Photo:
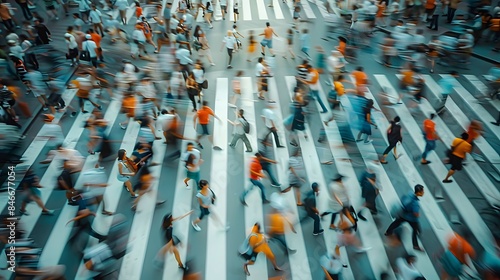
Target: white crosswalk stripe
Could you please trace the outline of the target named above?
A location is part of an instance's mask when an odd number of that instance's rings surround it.
[[[196,252],[205,264],[204,279],[230,279],[236,268],[231,267],[237,249],[227,245],[228,239],[233,238],[232,228],[227,233],[210,217],[200,233],[192,231],[190,223],[198,214],[198,204],[192,200],[197,188],[191,181],[191,188],[187,190],[182,180],[185,176],[184,162],[180,160],[177,166],[177,181],[171,183],[175,187],[172,212],[174,217],[180,216],[194,207],[196,213],[175,223],[174,235],[182,237],[183,246],[178,247],[181,258],[185,262],[191,240],[197,238],[206,231],[206,252]],[[244,153],[242,162],[228,162],[232,150],[227,146],[232,131],[225,119],[233,119],[233,110],[227,106],[231,84],[228,78],[217,78],[214,82],[215,96],[214,111],[223,121],[214,120],[214,145],[222,147],[221,151],[214,150],[211,155],[211,162],[205,162],[211,169],[209,181],[218,198],[212,209],[226,226],[230,211],[242,211],[228,208],[230,197],[234,197],[229,181],[229,168],[234,164],[243,165],[240,181],[246,188],[250,187],[248,166],[254,153]],[[327,207],[327,184],[332,175],[324,173],[320,161],[323,151],[331,153],[336,170],[346,176],[345,183],[350,186],[349,193],[354,206],[358,209],[362,204],[360,194],[361,190],[353,164],[349,161],[350,155],[344,148],[337,121],[333,121],[328,125],[319,125],[325,130],[328,141],[327,150],[316,146],[310,124],[306,124],[305,134],[307,138],[300,134],[299,139],[308,180],[307,191],[312,182],[319,182],[321,190],[318,205],[321,210]],[[157,251],[161,248],[150,248],[148,242],[159,225],[152,224],[160,181],[172,180],[161,175],[167,146],[157,139],[153,144],[154,153],[153,162],[159,162],[161,166],[151,167],[154,177],[158,179],[150,191],[142,197],[132,221],[129,239],[130,247],[120,266],[120,279],[140,279],[146,264],[152,261],[146,258],[147,250]],[[311,223],[304,231],[300,223],[294,226],[298,233],[286,233],[286,240],[290,247],[297,250],[296,254],[285,256],[288,260],[291,279],[312,279],[318,266],[318,259],[324,251],[333,252],[337,239],[335,232],[326,230],[323,237],[313,237],[323,241],[326,247],[312,258],[306,240],[310,242]],[[460,186],[461,182],[433,187],[442,188],[460,215],[461,220],[471,231],[481,246],[487,250],[493,248],[491,233],[478,212]],[[77,212],[76,207],[65,204],[62,210],[56,212],[57,220],[50,223],[51,232],[43,244],[45,248],[40,258],[40,266],[47,266],[65,262],[61,260],[72,228],[65,225]],[[390,264],[392,260],[384,244],[383,237],[372,216],[364,212],[368,222],[359,222],[359,236],[363,244],[373,248],[366,253],[370,269],[375,276],[385,271],[395,278]],[[431,227],[426,232],[436,235],[441,250],[447,246],[446,240],[453,232],[448,220],[446,211],[440,208],[430,190],[420,200],[423,216]],[[252,77],[242,77],[241,82],[241,106],[252,128],[248,136],[254,152],[257,152],[259,130],[256,125],[261,112],[256,111],[254,90],[256,86]],[[289,138],[282,121],[289,110],[288,104],[280,103],[281,89],[277,85],[285,82],[288,93],[293,94],[295,76],[269,78],[269,98],[275,101],[276,124],[280,140],[284,145]],[[261,203],[260,189],[254,188],[246,198],[247,207],[238,216],[244,220],[244,235],[237,236],[242,242],[254,224],[258,221],[264,228],[267,224],[265,207]],[[472,158],[468,157],[465,172],[485,199],[491,204],[499,203],[500,194],[497,187]],[[383,212],[391,213],[393,208],[401,204],[397,190],[386,170],[380,165],[377,180],[384,187],[380,194]],[[121,200],[122,183],[117,180],[118,168],[115,161],[109,175],[108,184],[105,194],[106,210],[114,212],[122,205],[127,205],[130,201]],[[392,108],[401,118],[401,123],[418,148],[418,153],[423,151],[425,143],[421,136],[420,126],[405,105],[396,105]],[[411,189],[416,184],[426,184],[411,158],[412,152],[402,145],[397,149],[406,155],[397,160],[395,164],[405,175],[404,180]],[[54,160],[41,176],[41,185],[47,188],[42,193],[42,199],[45,203],[52,197],[58,171],[58,161]],[[75,148],[84,140],[82,123],[91,115],[79,114],[70,128],[65,141],[67,147]],[[288,185],[287,179],[289,151],[287,147],[279,149],[274,146],[273,153],[277,161],[276,168],[278,181],[284,186]],[[427,279],[437,279],[439,274],[433,257],[427,252],[418,254],[417,267]],[[476,99],[460,83],[455,89],[460,97],[466,101],[466,105],[477,110],[476,114],[486,123],[492,117],[484,109],[475,103]],[[182,274],[173,255],[167,252],[164,269],[158,272],[158,279],[182,279]],[[268,261],[263,254],[259,254],[256,263],[248,268],[251,274],[247,279],[268,279],[271,275]],[[38,223],[45,223],[38,205],[29,205],[27,209],[32,215],[21,217],[30,236]],[[448,171],[435,151],[427,157],[433,161],[427,174],[440,181]],[[139,132],[139,123],[130,122],[120,147],[128,151],[132,151]],[[476,146],[492,164],[499,163],[499,156],[487,139],[480,137]],[[468,118],[463,110],[452,100],[448,100],[446,107],[464,130],[468,124]],[[100,234],[106,235],[110,228],[112,219],[101,214],[102,204],[93,223],[93,229]],[[374,145],[358,143],[355,148],[360,151],[363,162],[367,164],[376,159],[377,150]],[[350,265],[356,261],[343,247],[341,253],[343,262],[349,265],[342,271],[344,279],[355,279],[358,272],[352,270]],[[120,100],[113,100],[108,107],[104,117],[112,127],[120,112]],[[385,132],[389,124],[385,115],[381,113],[373,113],[373,119],[382,135],[384,145],[388,144]],[[436,118],[436,124],[444,143],[449,144],[455,135],[443,120]],[[27,151],[31,153],[27,165],[32,166],[48,141],[34,141]],[[192,125],[193,113],[188,106],[185,118],[184,137],[192,139],[197,137]],[[389,90],[389,94],[396,92],[387,75],[373,75],[375,83]],[[85,268],[81,259],[77,272],[72,272],[73,279],[88,279],[91,274]],[[433,77],[424,74],[425,82],[433,95],[439,94],[439,87]],[[97,161],[97,156],[88,156],[83,166],[83,171],[92,168]],[[425,100],[417,107],[427,115],[435,109]],[[407,234],[402,238],[405,251],[412,252],[411,242]],[[282,195],[290,205],[296,205],[294,192]],[[480,89],[480,79],[470,75],[465,78]],[[349,98],[342,98],[342,105],[348,110],[352,105]],[[70,89],[65,95],[68,103],[74,96],[75,91]],[[86,248],[94,246],[98,241],[90,236]],[[321,89],[318,96],[327,104],[325,91]],[[298,220],[300,208],[292,207],[292,213]],[[79,187],[84,183],[80,175],[74,186]],[[188,140],[182,140],[181,150],[185,150]],[[246,148],[240,142],[237,147],[239,153]],[[323,228],[328,229],[329,221],[321,222]],[[367,92],[366,97],[376,100],[371,92]],[[352,127],[352,133],[356,136],[357,130]],[[419,238],[419,244],[425,235],[421,234]],[[8,204],[2,200],[2,208]],[[320,108],[318,104],[309,107]],[[274,1],[274,6],[281,4]],[[380,107],[375,101],[375,108]],[[108,127],[107,134],[112,132]]]

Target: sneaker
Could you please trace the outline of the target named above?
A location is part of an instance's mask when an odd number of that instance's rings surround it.
[[[194,220],[191,224],[192,224],[192,226],[195,230],[196,231],[198,232],[202,230],[201,229],[199,226],[200,225],[194,224]]]
[[[222,148],[218,146],[214,146],[213,149],[219,151],[223,150],[222,149]]]
[[[42,211],[42,215],[47,215],[52,216],[53,215],[55,211],[53,210],[49,210],[45,211]]]
[[[360,253],[366,252],[367,251],[371,249],[371,247],[359,247],[361,248],[357,248],[356,247],[355,252]]]
[[[373,140],[369,139],[371,140],[365,141],[364,140],[364,144],[368,144],[372,143]]]
[[[119,123],[119,125],[121,128],[121,129],[125,130],[126,129],[126,125],[125,127],[122,123]]]
[[[232,69],[233,68],[230,64],[229,66],[228,64],[227,69]]]
[[[316,236],[322,234],[323,234],[324,230],[325,229],[320,229],[319,232],[314,232],[313,235]]]
[[[133,198],[137,198],[139,196],[136,192],[135,194],[132,195],[132,193],[130,197]]]

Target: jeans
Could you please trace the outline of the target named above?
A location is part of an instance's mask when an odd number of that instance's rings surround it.
[[[451,23],[454,17],[454,15],[456,11],[456,9],[454,8],[449,7],[448,9],[447,20],[448,23]]]
[[[250,182],[253,184],[248,189],[244,191],[242,195],[242,199],[244,200],[247,194],[256,186],[261,189],[261,196],[263,201],[264,201],[268,200],[266,198],[264,186],[259,180],[256,180],[250,179]]]
[[[389,227],[386,232],[387,235],[391,235],[394,230],[395,229],[400,226],[403,222],[408,222],[412,228],[413,229],[412,234],[412,242],[414,247],[418,247],[417,235],[418,235],[420,231],[420,227],[418,222],[412,222],[402,217],[398,217]]]
[[[435,14],[434,14],[431,19],[431,21],[429,27],[429,28],[438,30],[439,15]]]
[[[319,233],[320,229],[320,216],[317,214],[313,212],[308,212],[307,215],[314,220],[313,233]]]
[[[23,3],[18,3],[21,8],[21,9],[26,20],[30,20],[33,19],[33,16],[30,11],[28,7],[28,6],[27,2]]]
[[[424,151],[422,155],[422,159],[426,159],[429,152],[430,152],[435,149],[436,145],[436,140],[431,140],[425,139],[426,143],[426,145]]]
[[[272,184],[275,185],[279,185],[279,184],[273,172],[272,167],[270,164],[263,164],[262,167],[263,170],[266,171]]]
[[[310,93],[312,98],[317,100],[321,107],[323,111],[323,112],[327,112],[327,109],[323,103],[320,97],[319,96],[319,91],[317,90],[312,90],[311,88]]]
[[[244,142],[245,146],[247,151],[252,151],[252,148],[250,143],[246,135],[247,134],[238,134],[234,133],[233,136],[232,140],[230,144],[231,147],[235,147],[235,146],[240,139]]]
[[[274,135],[275,142],[277,147],[281,146],[279,140],[277,132],[278,131],[274,128],[269,128],[269,127],[267,128],[268,130],[266,134],[263,139],[265,141],[267,141],[269,134],[273,133],[272,134]]]

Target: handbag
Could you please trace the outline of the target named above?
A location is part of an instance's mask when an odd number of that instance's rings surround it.
[[[253,260],[251,261],[255,261],[256,257],[256,255],[253,250],[249,243],[249,239],[253,236],[257,236],[256,234],[252,233],[244,240],[244,241],[240,246],[238,249],[238,251],[241,257],[248,261]]]
[[[216,196],[212,189],[210,188],[208,189],[211,191],[212,195],[212,200],[211,198],[212,204],[215,204]]]
[[[86,50],[82,51],[80,54],[79,59],[84,61],[88,61],[87,62],[91,60],[90,55],[90,53],[88,49],[88,43],[86,46]]]
[[[208,89],[208,81],[209,80],[205,79],[202,84],[202,88],[204,89]]]

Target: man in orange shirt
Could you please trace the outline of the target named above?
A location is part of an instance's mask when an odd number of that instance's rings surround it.
[[[366,73],[362,72],[364,71],[363,67],[357,67],[355,71],[352,72],[352,76],[353,75],[355,79],[356,87],[369,84],[368,83],[368,78],[366,74]]]
[[[292,223],[285,217],[283,213],[282,213],[277,210],[273,210],[268,216],[269,220],[268,226],[269,224],[268,233],[270,239],[275,239],[281,243],[285,247],[286,253],[290,253],[292,254],[296,253],[296,250],[290,249],[287,245],[285,237],[286,225],[287,223],[292,231],[292,232],[296,233]]]
[[[426,142],[426,145],[424,151],[422,155],[421,164],[427,164],[431,163],[431,161],[427,161],[426,158],[429,152],[433,151],[434,150],[436,146],[436,142],[439,138],[439,137],[435,130],[435,124],[432,120],[435,116],[436,115],[432,113],[428,119],[424,120],[423,124],[423,128],[424,138]]]
[[[269,199],[268,201],[265,194],[264,186],[260,181],[261,178],[266,178],[266,177],[262,171],[262,167],[259,160],[262,156],[260,153],[256,153],[254,157],[251,159],[249,167],[249,179],[252,184],[250,188],[244,191],[240,198],[241,203],[246,206],[245,198],[249,191],[251,191],[256,185],[261,191],[261,195],[263,203],[269,203]]]
[[[447,279],[450,277],[458,277],[462,272],[463,263],[471,267],[471,264],[468,264],[466,260],[466,254],[471,258],[475,258],[475,251],[471,245],[462,237],[455,232],[448,241],[448,249],[449,253],[445,253],[441,258],[443,270],[441,274],[441,279]]]
[[[463,132],[460,138],[455,138],[452,143],[451,146],[452,153],[449,159],[449,162],[452,166],[444,180],[441,182],[446,183],[450,183],[453,181],[449,179],[457,170],[462,170],[462,163],[466,156],[466,154],[471,152],[472,146],[467,141],[469,137],[469,133]]]
[[[266,22],[266,27],[263,33],[259,34],[259,36],[262,36],[263,35],[264,37],[260,44],[261,44],[261,53],[264,57],[265,55],[265,47],[267,46],[270,52],[273,57],[275,56],[272,50],[273,46],[272,45],[272,38],[273,34],[277,37],[279,36],[274,32],[273,28],[270,27],[270,23],[268,22]]]
[[[91,35],[92,41],[94,41],[95,42],[97,47],[96,52],[98,57],[101,62],[104,62],[104,59],[102,53],[101,42],[102,38],[94,29],[90,29],[86,32]]]
[[[221,121],[221,120],[218,116],[214,114],[213,110],[209,107],[208,108],[208,103],[207,101],[203,101],[203,105],[201,109],[198,110],[194,116],[193,120],[194,124],[194,128],[196,129],[197,119],[199,122],[197,141],[198,145],[202,150],[204,148],[200,142],[200,140],[203,136],[207,135],[209,140],[212,144],[213,146],[213,136],[210,135],[209,131],[208,126],[210,122],[210,116],[212,116],[218,120]],[[214,146],[213,149],[218,150],[222,150],[219,146]]]

